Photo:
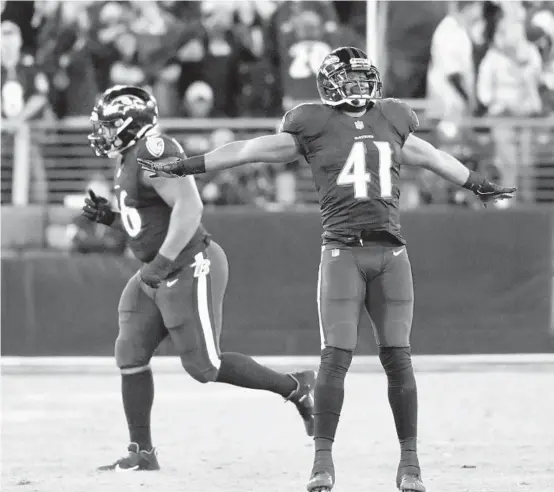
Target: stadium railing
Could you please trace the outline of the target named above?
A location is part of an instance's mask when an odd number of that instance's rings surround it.
[[[83,192],[86,183],[93,173],[101,172],[110,177],[115,165],[111,160],[94,157],[86,139],[90,129],[87,116],[58,122],[34,122],[28,126],[10,127],[9,122],[2,122],[1,168],[1,184],[2,204],[27,205],[30,200],[30,183],[33,178],[32,159],[40,159],[46,172],[49,203],[62,203],[64,195]],[[496,146],[506,145],[506,130],[503,134],[504,141],[498,138],[499,129],[507,130],[519,175],[522,179],[531,179],[533,183],[533,202],[554,202],[554,117],[536,119],[469,119],[458,124],[466,131],[458,132],[464,135],[460,140],[455,138],[447,145],[455,153],[458,148],[464,156],[480,163],[491,164],[495,162]],[[198,139],[203,140],[203,146],[210,145],[211,139],[218,130],[232,131],[234,138],[241,139],[275,132],[280,122],[278,119],[256,118],[240,118],[236,119],[163,119],[161,125],[165,131],[179,140],[189,149],[198,144]],[[308,169],[301,169],[298,184],[299,202],[313,202],[315,198]],[[423,120],[418,135],[436,144],[440,143],[435,126]]]

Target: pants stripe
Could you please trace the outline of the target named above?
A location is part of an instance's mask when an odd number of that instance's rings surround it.
[[[205,343],[209,359],[213,366],[219,369],[220,365],[220,361],[217,349],[217,343],[212,326],[209,308],[208,287],[207,274],[200,271],[197,278],[197,306]],[[205,260],[203,253],[202,252],[195,255],[195,263],[201,265]]]
[[[322,263],[321,261],[318,270],[317,293],[317,301],[318,315],[319,325],[320,337],[321,349],[325,348],[326,345],[325,340],[325,336],[323,326],[323,321],[321,305],[321,297],[322,267]]]

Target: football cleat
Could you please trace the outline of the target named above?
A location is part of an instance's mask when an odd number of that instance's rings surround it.
[[[313,436],[314,432],[314,418],[313,414],[314,410],[314,403],[313,394],[316,377],[316,372],[312,370],[306,371],[287,374],[297,383],[297,388],[284,400],[293,402],[304,422],[306,432],[308,436]]]
[[[397,485],[398,489],[403,492],[426,492],[426,489],[422,482],[421,477],[414,474],[406,473],[401,475]]]
[[[334,479],[331,473],[323,471],[324,472],[319,472],[313,473],[306,487],[308,492],[330,492],[334,485]]]
[[[130,443],[128,447],[128,456],[118,459],[115,463],[98,467],[97,471],[114,471],[119,472],[142,471],[158,471],[160,468],[155,447],[151,451],[139,450],[139,445],[136,443]]]

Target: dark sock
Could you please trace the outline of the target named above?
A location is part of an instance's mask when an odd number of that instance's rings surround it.
[[[352,360],[353,352],[333,347],[325,347],[321,353],[321,360],[314,392],[314,409],[315,429],[314,433],[315,455],[313,473],[325,470],[333,473],[331,452],[339,420],[344,398],[344,381]]]
[[[250,357],[243,354],[230,352],[221,353],[221,362],[216,381],[241,387],[253,389],[266,390],[280,395],[286,398],[297,389],[297,383],[293,378],[285,374],[279,373],[257,363]]]
[[[130,441],[138,444],[140,449],[150,451],[152,447],[150,423],[150,418],[154,395],[154,388],[152,371],[149,369],[144,371],[132,374],[122,374],[122,392],[123,404],[130,435]]]
[[[397,435],[400,443],[401,451],[401,458],[399,468],[408,473],[419,473],[419,464],[417,456],[417,415],[418,411],[417,388],[411,360],[410,347],[380,347],[379,352],[379,357],[387,375],[388,383],[388,397],[395,423]]]

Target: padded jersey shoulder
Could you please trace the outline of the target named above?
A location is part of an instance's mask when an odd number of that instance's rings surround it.
[[[279,129],[279,133],[289,133],[295,138],[300,153],[306,158],[310,153],[310,144],[318,138],[332,114],[333,110],[326,105],[313,103],[305,103],[297,106],[288,111],[284,116]]]
[[[155,133],[142,138],[137,142],[136,149],[136,156],[141,159],[154,160],[160,159],[166,157],[184,157],[185,154],[181,145],[173,138],[161,133]]]
[[[298,105],[286,112],[282,120],[279,131],[290,133],[295,135],[300,134],[312,135],[321,131],[331,116],[333,109],[325,105],[316,103],[304,103]]]
[[[410,134],[417,130],[419,123],[417,116],[408,104],[398,99],[390,98],[377,101],[376,105],[383,115],[395,129],[402,139],[403,143]]]

